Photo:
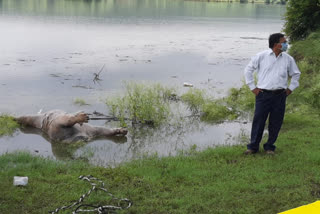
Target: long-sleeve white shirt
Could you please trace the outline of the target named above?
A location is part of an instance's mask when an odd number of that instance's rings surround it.
[[[284,52],[280,53],[277,58],[275,54],[271,49],[259,53],[251,59],[250,63],[246,66],[245,71],[245,80],[247,85],[249,86],[250,90],[257,88],[270,90],[285,89],[289,88],[292,91],[299,86],[299,80],[301,72],[299,70],[294,60],[291,56]],[[258,81],[256,86],[255,83],[253,73],[257,71],[257,77]],[[291,82],[288,88],[288,77],[291,77]]]

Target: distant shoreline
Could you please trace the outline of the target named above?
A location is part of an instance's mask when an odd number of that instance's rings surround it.
[[[228,2],[232,3],[232,2],[249,3],[257,3],[274,4],[287,4],[285,3],[289,0],[186,0],[189,1],[199,1],[216,2]]]

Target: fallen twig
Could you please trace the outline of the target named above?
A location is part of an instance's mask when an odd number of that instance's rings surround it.
[[[105,64],[104,64],[98,73],[94,73],[94,77],[93,82],[95,83],[101,81],[99,74],[100,76],[100,74],[103,70],[105,66]]]

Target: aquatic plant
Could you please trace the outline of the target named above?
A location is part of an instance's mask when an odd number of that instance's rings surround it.
[[[244,85],[240,88],[232,88],[229,90],[229,94],[224,100],[231,109],[236,112],[237,111],[245,111],[252,110],[254,109],[255,101],[255,97],[247,85],[243,84]]]
[[[106,99],[106,103],[112,115],[116,117],[120,120],[121,125],[125,127],[127,126],[126,120],[132,121],[134,123],[152,124],[153,125],[158,126],[168,118],[170,114],[170,108],[169,104],[170,100],[172,94],[174,94],[174,89],[165,87],[158,84],[142,84],[131,82],[125,82],[125,88],[124,95],[119,97],[114,97]]]
[[[73,103],[77,105],[83,106],[84,105],[90,105],[86,103],[85,100],[84,100],[80,98],[76,98]]]
[[[14,117],[5,114],[1,114],[3,115],[0,115],[0,137],[6,135],[11,135],[19,128],[19,124],[14,120]]]
[[[181,96],[181,100],[188,105],[189,110],[194,113],[199,113],[202,105],[203,106],[205,104],[207,97],[204,90],[197,89],[191,88],[186,93]]]
[[[122,127],[128,127],[127,121],[132,121],[134,124],[139,123],[157,126],[168,120],[170,115],[177,115],[173,113],[174,105],[170,105],[170,100],[182,101],[193,116],[200,117],[201,121],[212,122],[218,122],[227,119],[236,119],[238,115],[236,113],[238,108],[235,108],[240,100],[241,105],[253,107],[254,97],[249,89],[242,88],[240,89],[234,89],[230,96],[226,98],[227,102],[223,99],[217,100],[207,95],[204,90],[191,88],[179,97],[176,94],[174,89],[165,87],[159,84],[147,85],[130,82],[125,83],[125,91],[123,96],[111,97],[106,100],[106,104],[108,107],[111,114],[119,120]],[[188,116],[188,112],[184,112],[179,118],[182,118]],[[242,93],[247,95],[242,98]],[[251,93],[246,94],[248,91]]]
[[[217,101],[211,100],[213,101],[208,101],[204,103],[205,104],[201,106],[201,120],[208,122],[212,122],[221,121],[225,119],[233,119],[237,118],[237,115],[230,109],[221,103],[220,103]]]
[[[127,124],[125,120],[126,115],[125,112],[126,107],[125,96],[123,97],[113,97],[109,98],[106,100],[106,104],[108,107],[111,114],[119,119],[121,128],[122,127],[127,127]]]
[[[187,105],[189,110],[195,115],[199,114],[202,121],[211,122],[215,122],[223,120],[229,118],[227,119],[232,119],[236,118],[236,117],[233,111],[226,106],[221,100],[214,100],[214,98],[208,96],[204,90],[196,89],[189,89],[186,93],[181,96],[181,100]]]

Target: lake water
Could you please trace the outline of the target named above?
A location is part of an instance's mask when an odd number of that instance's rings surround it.
[[[124,81],[153,82],[175,87],[182,92],[188,90],[182,86],[184,82],[192,83],[195,88],[205,89],[215,97],[225,96],[229,88],[242,86],[243,70],[252,55],[267,48],[269,34],[281,31],[284,22],[282,17],[285,11],[285,6],[279,5],[224,3],[174,0],[134,0],[120,1],[102,0],[98,1],[82,0],[0,0],[0,113],[8,113],[13,115],[34,114],[41,110],[62,109],[69,112],[83,110],[87,112],[97,111],[108,113],[103,99],[121,92]],[[93,164],[112,165],[135,158],[156,153],[160,156],[173,155],[194,145],[200,150],[205,148],[223,144],[238,144],[249,132],[251,123],[231,122],[213,125],[191,120],[185,128],[173,128],[163,127],[157,130],[137,130],[128,134],[127,138],[98,140],[66,151],[65,147],[57,144],[52,144],[43,137],[33,132],[18,132],[12,137],[0,137],[0,153],[9,152],[19,149],[27,150],[34,154],[60,159],[72,156],[86,158]],[[91,105],[79,106],[74,104],[75,98],[81,98]],[[93,81],[94,75],[104,66],[98,84]],[[93,124],[104,125],[102,121]]]

